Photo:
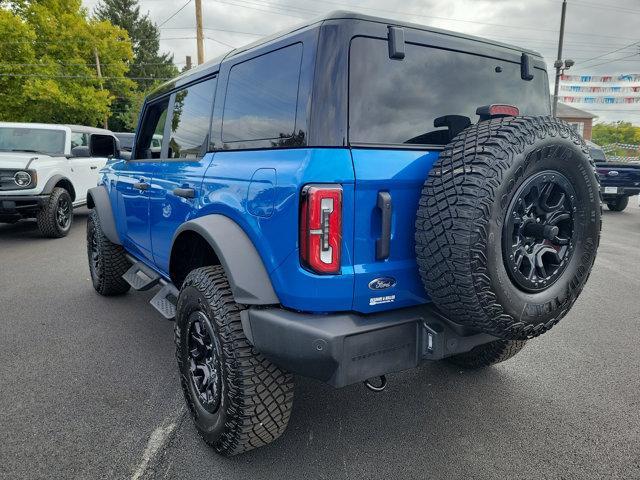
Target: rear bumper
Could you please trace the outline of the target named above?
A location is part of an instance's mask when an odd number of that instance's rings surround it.
[[[470,332],[450,322],[430,305],[419,306],[367,315],[356,314],[352,312],[328,315],[304,314],[277,308],[260,309],[252,308],[242,312],[242,324],[247,338],[262,354],[274,363],[294,373],[323,381],[335,387],[341,387],[381,375],[413,368],[424,360],[436,360],[471,350],[475,346],[497,340],[493,336]]]
[[[34,216],[37,212],[46,202],[49,197],[48,195],[0,195],[0,221],[4,220],[16,220],[25,217]]]
[[[609,185],[601,185],[602,196],[604,200],[609,199],[614,199],[623,196],[631,196],[635,195],[640,194],[640,187],[631,187],[617,186],[617,193],[613,194],[614,193],[605,193],[605,186]]]

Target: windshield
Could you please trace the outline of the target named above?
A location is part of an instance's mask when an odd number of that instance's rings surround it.
[[[590,152],[591,156],[594,161],[606,161],[606,157],[604,151],[601,149],[592,147],[591,149],[590,147]]]
[[[8,151],[25,152],[42,153],[50,155],[63,155],[65,144],[65,131],[61,130],[44,129],[24,127],[0,127],[0,151]]]
[[[349,125],[349,139],[351,143],[396,145],[400,144],[445,145],[456,134],[467,126],[478,121],[476,108],[491,104],[507,104],[516,106],[522,115],[549,115],[550,107],[547,76],[545,70],[533,69],[534,77],[530,82],[521,79],[521,65],[517,63],[466,53],[407,43],[405,59],[390,59],[387,40],[357,37],[352,40],[350,52]]]
[[[132,133],[117,133],[115,134],[118,139],[120,143],[120,146],[122,150],[131,151],[133,146],[134,140],[134,136],[136,136]]]

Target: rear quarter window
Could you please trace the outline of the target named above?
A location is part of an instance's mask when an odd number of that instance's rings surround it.
[[[441,145],[450,142],[450,132],[445,128],[435,128],[434,119],[447,115],[460,115],[468,118],[471,123],[478,122],[477,107],[494,103],[517,105],[522,115],[549,115],[548,79],[545,70],[534,69],[534,80],[526,81],[521,78],[520,64],[466,53],[407,43],[405,59],[389,59],[387,40],[358,37],[352,39],[350,51],[349,106],[349,139],[350,143],[399,145],[408,144]]]
[[[275,140],[271,146],[279,146],[278,142],[284,143],[295,136],[298,95],[303,46],[298,43],[243,62],[233,66],[230,71],[223,115],[222,138],[224,144],[262,140]]]

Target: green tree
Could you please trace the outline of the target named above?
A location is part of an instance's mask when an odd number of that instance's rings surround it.
[[[616,143],[635,145],[640,145],[640,127],[635,126],[629,122],[618,121],[611,123],[599,123],[593,126],[592,137],[593,142],[599,145],[604,146]],[[631,150],[618,148],[610,152],[612,155],[625,156],[629,155]],[[636,150],[631,155],[637,155]]]
[[[618,121],[620,122],[606,123],[599,123],[593,126],[593,136],[594,142],[603,145],[614,143],[636,144],[640,144],[640,127],[636,127],[629,122]]]
[[[132,130],[135,126],[140,105],[144,94],[166,79],[175,77],[179,72],[173,61],[173,55],[160,52],[159,38],[160,32],[157,26],[149,19],[148,15],[142,15],[137,0],[101,0],[94,12],[96,18],[113,24],[127,31],[132,42],[134,57],[127,75],[137,83],[139,94],[126,98],[120,98],[115,101],[113,114],[110,121],[120,129]]]
[[[88,125],[102,125],[104,118],[109,115],[112,102],[117,98],[129,95],[136,85],[126,76],[133,53],[127,32],[104,21],[89,19],[79,0],[17,0],[9,3],[4,2],[5,7],[0,7],[0,30],[4,33],[0,44],[0,120],[14,121],[62,123],[78,123]],[[100,59],[104,80],[99,80],[96,74],[95,51]]]

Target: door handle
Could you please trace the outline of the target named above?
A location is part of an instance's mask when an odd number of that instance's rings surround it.
[[[148,190],[150,187],[151,186],[147,183],[143,181],[141,182],[137,182],[133,184],[133,186],[134,188],[139,190],[144,191]]]
[[[90,169],[94,170],[97,169],[97,166],[90,166]]]
[[[189,199],[195,198],[195,190],[192,188],[177,188],[173,190],[173,194],[176,196]]]
[[[381,237],[376,240],[376,260],[383,260],[389,258],[390,252],[391,229],[392,209],[392,200],[390,192],[378,192],[377,201],[377,207],[381,212]]]

